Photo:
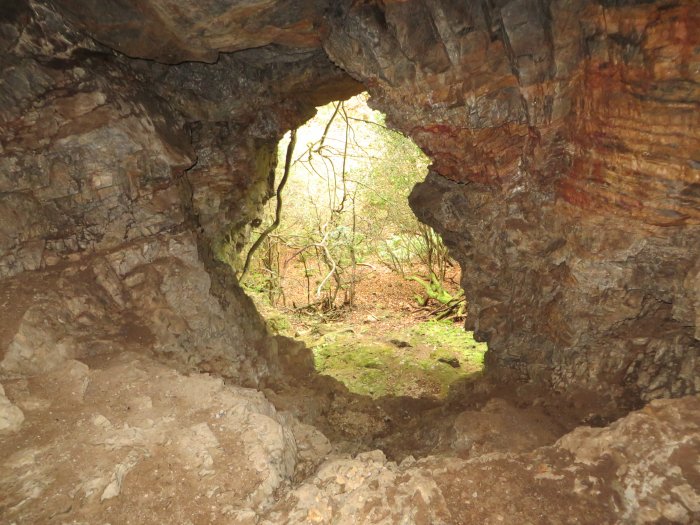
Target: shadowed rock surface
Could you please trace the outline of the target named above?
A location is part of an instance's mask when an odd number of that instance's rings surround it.
[[[470,300],[470,326],[489,343],[488,362],[492,370],[521,379],[543,381],[562,391],[575,384],[640,399],[697,392],[699,373],[697,327],[699,282],[700,196],[697,192],[699,136],[697,31],[700,23],[692,2],[625,4],[620,7],[582,1],[535,2],[518,1],[493,4],[457,2],[391,2],[383,10],[371,3],[352,4],[339,18],[325,44],[331,57],[368,86],[373,106],[386,112],[390,123],[409,134],[434,160],[431,176],[414,190],[410,203],[418,216],[440,232],[463,267],[463,285]]]
[[[0,507],[2,522],[217,523],[696,523],[700,518],[700,406],[700,16],[694,1],[515,0],[503,1],[180,2],[161,0],[108,2],[23,0],[0,7]],[[445,405],[400,398],[373,401],[315,374],[309,352],[299,343],[271,335],[221,254],[235,259],[272,192],[277,143],[284,133],[314,115],[314,107],[367,89],[389,124],[412,138],[434,161],[426,179],[409,198],[416,215],[439,231],[460,263],[469,306],[468,327],[489,344],[486,378],[455,387]]]

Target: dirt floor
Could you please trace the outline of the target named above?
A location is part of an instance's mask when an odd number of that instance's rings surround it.
[[[0,397],[24,413],[22,427],[0,439],[0,522],[10,524],[153,524],[157,523],[262,525],[297,524],[510,524],[697,523],[691,481],[700,437],[698,398],[657,402],[605,429],[583,427],[566,435],[558,413],[552,414],[546,400],[525,408],[498,397],[449,417],[444,407],[380,402],[378,407],[347,396],[323,415],[332,428],[361,431],[354,438],[346,431],[346,443],[355,442],[355,449],[327,437],[280,406],[281,395],[237,387],[204,373],[184,375],[145,356],[127,352],[112,356],[68,361],[51,373],[4,381]],[[363,431],[381,426],[385,446],[360,446]],[[438,444],[422,460],[419,453],[430,440]],[[404,451],[400,460],[392,458],[391,447]],[[313,410],[314,403],[307,403],[303,411]]]
[[[272,331],[301,340],[313,351],[317,371],[341,381],[354,393],[375,397],[400,396],[419,398],[444,399],[448,394],[451,385],[481,372],[486,345],[475,341],[472,334],[463,330],[463,318],[437,321],[434,311],[442,305],[433,299],[421,308],[416,301],[416,296],[425,296],[423,287],[414,281],[408,280],[380,265],[359,266],[355,300],[353,306],[339,304],[336,309],[323,311],[318,306],[304,307],[308,300],[305,280],[299,278],[302,268],[289,268],[283,281],[284,293],[272,307],[267,294],[252,294],[260,311],[265,315]],[[458,272],[451,268],[445,285],[455,296],[458,292]]]

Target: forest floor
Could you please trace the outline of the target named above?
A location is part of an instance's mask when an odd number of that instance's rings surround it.
[[[305,280],[288,277],[283,282],[285,304],[271,305],[268,297],[260,292],[251,294],[274,332],[301,340],[313,351],[317,371],[343,382],[351,392],[374,397],[392,396],[443,399],[454,382],[482,372],[486,344],[475,341],[472,333],[464,330],[462,320],[436,320],[431,313],[439,304],[430,303],[425,307],[419,307],[414,296],[423,292],[422,286],[380,266],[362,266],[359,274],[354,305],[341,307],[324,312],[312,307],[298,307],[314,300],[314,291],[307,292]],[[446,281],[446,286],[453,294],[458,290],[458,271],[453,270]]]

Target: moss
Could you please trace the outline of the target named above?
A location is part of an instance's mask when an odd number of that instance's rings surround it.
[[[459,326],[447,321],[428,321],[415,326],[411,331],[413,341],[428,341],[433,347],[430,356],[432,360],[449,360],[455,358],[459,361],[461,368],[472,371],[483,369],[484,354],[487,349],[487,345],[474,340],[473,333],[465,331]]]
[[[322,372],[350,367],[356,369],[370,368],[377,369],[386,368],[394,358],[392,350],[381,345],[354,345],[345,337],[340,336],[338,342],[332,341],[323,343],[314,348],[317,369]]]
[[[389,389],[385,378],[389,370],[395,366],[395,357],[391,349],[380,344],[355,344],[353,334],[345,332],[330,338],[324,338],[324,342],[313,348],[316,369],[320,372],[331,376],[345,383],[351,391],[361,394],[377,396],[387,395]]]
[[[386,341],[397,340],[409,342],[410,346],[402,348],[388,342],[374,340],[372,334],[360,334],[346,330],[337,330],[326,334],[312,346],[317,370],[341,381],[353,392],[378,397],[385,395],[423,397],[446,397],[450,385],[457,380],[479,372],[483,367],[483,355],[486,349],[486,344],[474,342],[472,334],[451,323],[430,321],[411,328],[408,332],[389,334]],[[455,357],[461,365],[456,368],[445,362],[439,361],[440,357],[447,361]]]
[[[267,319],[267,323],[270,330],[271,331],[276,334],[288,335],[292,328],[290,321],[286,317],[279,315]]]

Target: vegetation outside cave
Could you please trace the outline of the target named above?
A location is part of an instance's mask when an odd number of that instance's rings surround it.
[[[314,353],[317,370],[344,382],[352,392],[374,396],[403,395],[414,397],[445,397],[451,383],[481,371],[486,344],[476,342],[463,328],[467,302],[459,285],[459,270],[436,232],[417,221],[406,200],[414,184],[424,179],[429,160],[412,141],[386,127],[383,115],[368,108],[364,94],[319,108],[317,116],[282,140],[276,180],[279,197],[268,202],[261,226],[251,233],[251,242],[240,256],[230,249],[220,255],[239,271],[243,284],[274,331],[304,340]]]

